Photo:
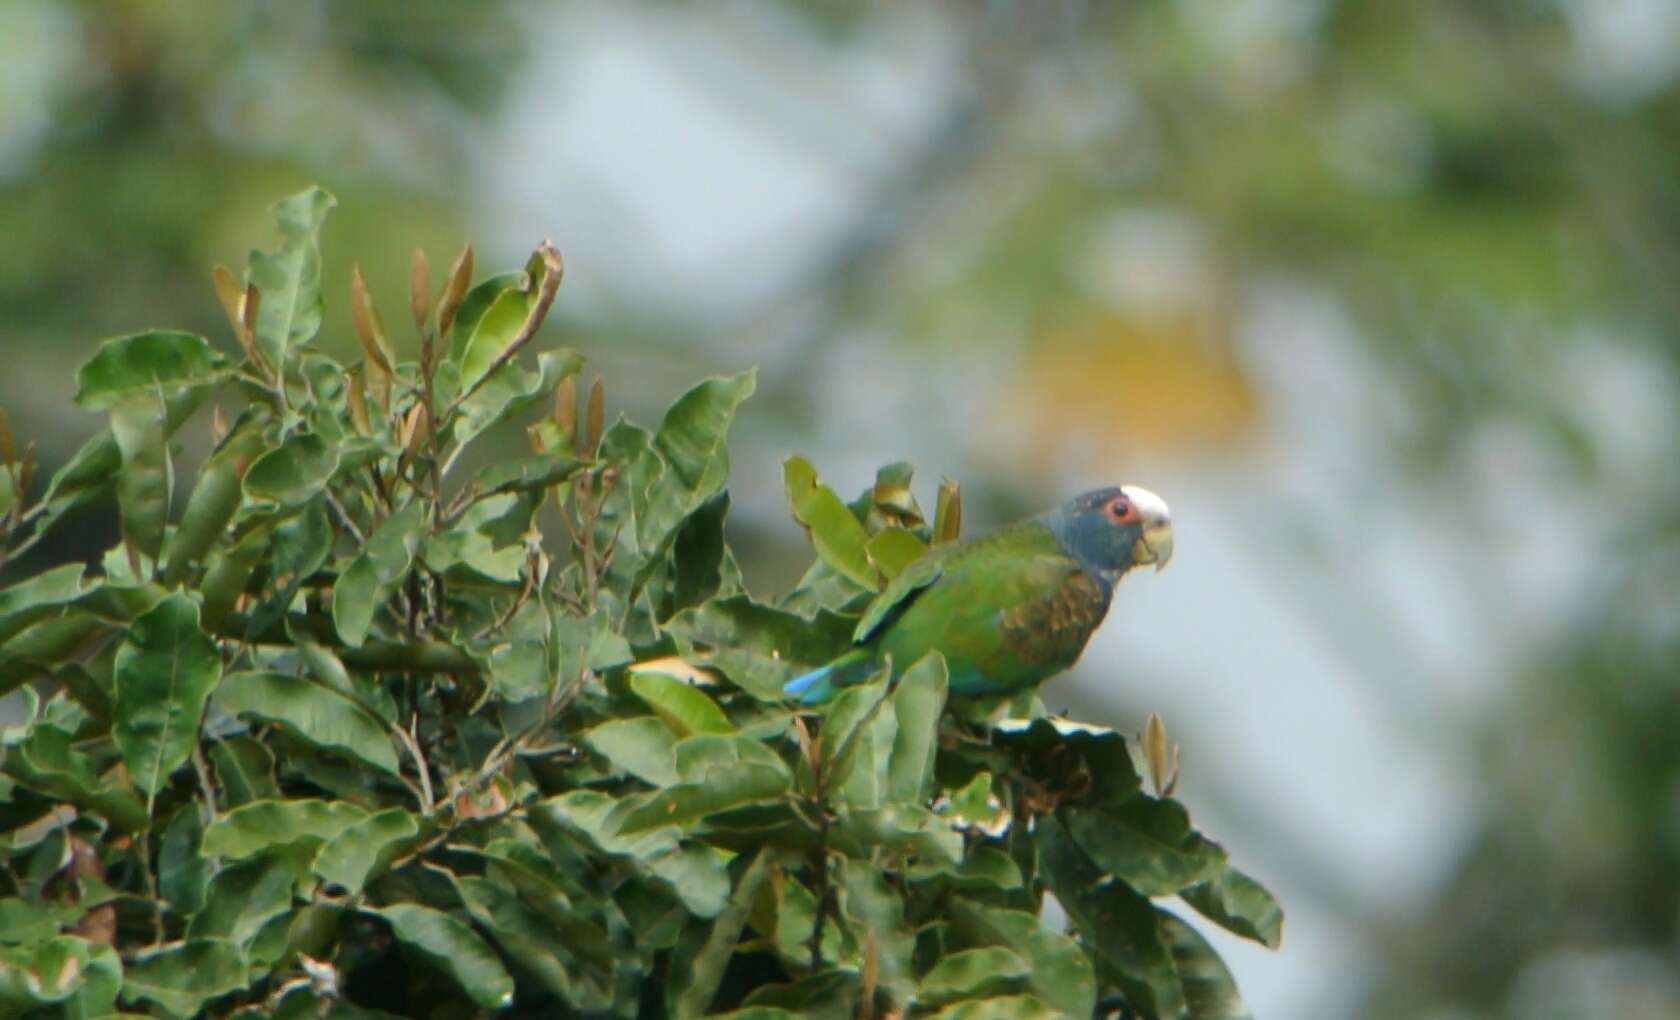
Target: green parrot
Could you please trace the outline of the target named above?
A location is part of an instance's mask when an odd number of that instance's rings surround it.
[[[1165,566],[1172,554],[1172,533],[1167,504],[1147,489],[1128,485],[1085,492],[1057,509],[984,536],[935,547],[900,573],[867,607],[853,634],[854,648],[828,664],[787,682],[783,692],[805,705],[823,704],[842,687],[860,682],[873,673],[883,654],[891,656],[894,677],[932,650],[945,657],[951,693],[966,695],[1005,695],[1027,690],[1072,665],[1107,612],[1116,582],[1135,565]]]

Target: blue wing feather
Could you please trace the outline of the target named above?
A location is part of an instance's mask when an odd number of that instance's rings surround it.
[[[783,688],[784,694],[797,699],[806,704],[813,704],[825,699],[830,690],[811,691],[818,685],[823,683],[835,670],[831,664],[806,673],[788,682]],[[813,692],[813,700],[805,701],[807,692]]]
[[[864,649],[855,649],[840,656],[828,664],[794,678],[784,685],[783,693],[805,705],[823,704],[836,693],[839,688],[856,682],[870,672],[869,667],[874,655]]]

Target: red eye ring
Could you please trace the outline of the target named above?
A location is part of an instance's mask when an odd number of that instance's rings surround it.
[[[1134,506],[1123,496],[1117,497],[1107,504],[1106,508],[1110,517],[1118,523],[1131,523],[1139,518]]]

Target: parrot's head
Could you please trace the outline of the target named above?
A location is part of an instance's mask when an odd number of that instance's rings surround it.
[[[1162,570],[1173,555],[1173,538],[1168,507],[1162,499],[1143,487],[1127,485],[1085,492],[1049,514],[1048,523],[1064,549],[1086,566],[1112,581],[1133,567],[1151,565]]]

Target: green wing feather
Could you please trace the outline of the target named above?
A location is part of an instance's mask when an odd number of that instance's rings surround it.
[[[892,656],[895,665],[910,664],[932,649],[946,657],[953,692],[969,694],[1012,692],[1033,685],[1072,664],[1107,609],[1107,592],[1062,550],[1048,529],[1038,522],[1027,522],[975,541],[938,550],[938,563],[919,561],[901,575],[900,581],[877,598],[859,629],[865,640],[878,636],[879,648]]]

